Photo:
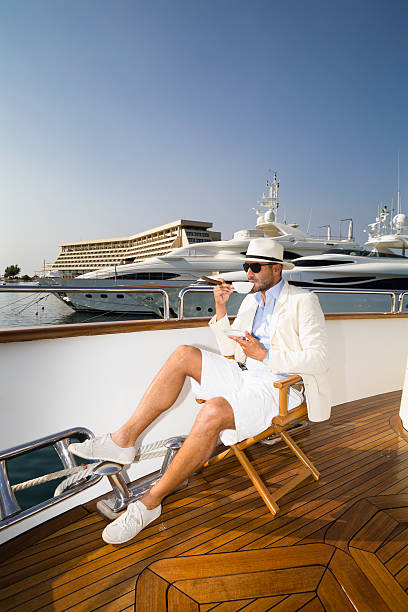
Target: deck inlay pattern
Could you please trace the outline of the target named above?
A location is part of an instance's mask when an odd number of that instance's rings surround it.
[[[390,424],[390,418],[399,412],[400,392],[394,392],[334,407],[330,422],[311,424],[293,435],[294,439],[313,461],[321,474],[321,481],[307,480],[281,500],[281,511],[274,520],[233,457],[194,476],[188,488],[172,495],[165,502],[162,516],[128,545],[117,547],[104,544],[100,537],[104,522],[97,514],[84,509],[72,524],[56,523],[54,532],[47,532],[36,538],[35,532],[15,541],[15,553],[9,544],[0,549],[7,558],[0,563],[0,610],[55,610],[134,610],[136,578],[141,575],[138,586],[153,581],[160,597],[159,581],[165,584],[167,609],[232,611],[289,610],[330,610],[329,600],[342,602],[346,611],[347,599],[355,588],[358,602],[358,586],[362,581],[376,601],[376,609],[405,609],[391,606],[386,594],[390,583],[398,605],[407,610],[408,566],[408,444]],[[281,559],[283,548],[288,559],[295,558],[291,566],[259,569],[254,573],[247,564],[244,573],[233,575],[228,571],[214,577],[214,582],[202,579],[203,589],[198,587],[196,578],[184,578],[175,586],[173,577],[155,572],[158,563],[192,564],[196,571],[214,558],[228,558],[229,554],[251,555],[256,559]],[[262,477],[272,490],[289,477],[297,466],[295,458],[279,443],[272,446],[256,445],[249,453]],[[315,555],[329,555],[317,562],[304,562],[306,547]],[[342,584],[350,574],[356,575],[356,586]],[[303,552],[303,568],[295,561],[301,548]]]

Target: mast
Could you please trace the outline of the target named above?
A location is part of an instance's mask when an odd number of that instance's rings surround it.
[[[397,214],[399,214],[402,212],[401,209],[400,190],[400,166],[399,153],[398,151],[397,158]]]
[[[265,191],[262,195],[262,200],[258,201],[261,206],[268,209],[271,213],[271,221],[276,222],[277,220],[277,212],[279,205],[278,194],[280,185],[277,179],[277,173],[278,172],[274,171],[273,176],[273,180],[272,182],[267,178]]]

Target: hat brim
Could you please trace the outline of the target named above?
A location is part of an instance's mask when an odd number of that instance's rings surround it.
[[[249,257],[245,257],[245,262],[252,263],[259,263],[263,264],[268,263],[272,264],[276,263],[277,264],[281,264],[283,270],[291,270],[295,267],[293,263],[279,260],[273,260],[272,258],[268,260],[268,258],[264,257],[262,259],[255,256],[247,256]]]

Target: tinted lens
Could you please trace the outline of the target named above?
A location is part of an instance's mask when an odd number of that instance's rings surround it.
[[[244,262],[243,267],[245,271],[246,273],[250,268],[253,273],[259,273],[261,270],[262,264],[258,263],[254,262],[256,263],[245,263]]]

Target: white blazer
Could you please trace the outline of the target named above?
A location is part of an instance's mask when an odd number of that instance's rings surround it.
[[[308,291],[289,285],[286,280],[273,311],[270,330],[270,348],[268,364],[268,370],[272,373],[298,374],[302,376],[305,387],[309,420],[314,421],[321,421],[329,419],[331,409],[328,370],[328,344],[324,316],[316,295]],[[239,344],[227,337],[223,331],[230,329],[246,330],[251,333],[254,318],[258,305],[253,294],[249,294],[243,301],[234,322],[231,326],[227,316],[217,322],[215,316],[210,320],[209,325],[215,334],[221,354],[228,356],[233,355],[238,362],[245,363],[246,357]]]

